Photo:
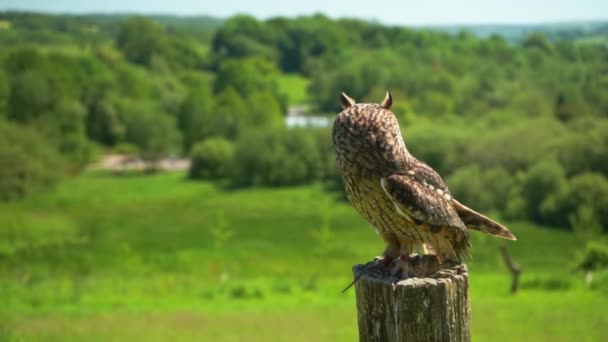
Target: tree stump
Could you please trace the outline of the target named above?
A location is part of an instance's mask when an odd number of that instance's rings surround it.
[[[468,277],[466,265],[444,266],[442,269],[434,255],[413,256],[410,263],[414,277],[402,280],[390,275],[390,269],[374,261],[353,267],[355,278],[360,277],[355,284],[360,341],[470,341],[470,311],[468,295]]]

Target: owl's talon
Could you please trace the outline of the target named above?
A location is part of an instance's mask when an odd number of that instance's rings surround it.
[[[374,260],[376,263],[388,268],[395,258],[388,255],[385,255],[381,257],[375,257]]]
[[[403,256],[397,259],[396,259],[394,264],[392,268],[391,269],[391,275],[398,277],[401,279],[404,279],[412,277],[412,274],[410,268],[409,261],[409,257],[403,257]]]

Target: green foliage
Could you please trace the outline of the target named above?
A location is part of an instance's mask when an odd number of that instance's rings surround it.
[[[111,146],[122,140],[125,134],[125,129],[124,124],[121,120],[115,104],[108,99],[102,99],[92,104],[86,117],[86,125],[87,135],[93,140]]]
[[[85,128],[85,118],[87,114],[87,109],[78,99],[83,93],[83,89],[79,89],[78,84],[82,82],[83,74],[95,67],[95,63],[90,64],[87,59],[78,59],[57,54],[43,54],[36,50],[30,49],[18,49],[10,54],[5,62],[5,66],[10,79],[10,95],[8,99],[8,119],[24,125],[32,126],[38,131],[71,162],[73,170],[77,170],[92,160],[94,153],[94,147],[87,138]]]
[[[187,155],[195,143],[217,136],[243,145],[244,135],[272,136],[251,143],[259,152],[242,158],[250,161],[251,177],[243,176],[244,171],[231,172],[228,181],[237,185],[306,183],[319,180],[334,189],[342,187],[335,169],[330,130],[311,129],[295,138],[284,138],[284,117],[289,105],[298,104],[322,113],[339,111],[338,93],[345,91],[360,102],[379,102],[389,89],[396,100],[393,109],[403,127],[406,143],[413,154],[439,171],[458,198],[479,210],[494,210],[509,218],[532,219],[539,223],[567,227],[594,221],[606,227],[605,178],[608,173],[608,127],[604,48],[600,45],[573,42],[571,37],[590,36],[603,32],[601,26],[569,36],[549,28],[521,38],[491,36],[481,39],[468,32],[452,31],[448,34],[435,31],[393,27],[352,19],[334,20],[321,15],[263,20],[241,15],[221,21],[204,18],[81,16],[70,17],[8,12],[0,14],[4,29],[0,42],[8,47],[0,54],[0,117],[34,129],[69,161],[72,172],[81,168],[95,156],[94,142],[110,149],[122,143],[134,144],[147,160],[181,152]],[[236,147],[235,153],[246,154],[244,146]],[[285,155],[300,155],[300,163]],[[289,139],[307,141],[293,144]]]
[[[191,166],[189,172],[189,177],[193,179],[218,179],[226,177],[230,174],[230,168],[233,162],[234,152],[234,144],[230,141],[223,138],[209,138],[194,145],[190,153]]]
[[[54,184],[61,179],[65,169],[62,158],[52,147],[32,130],[0,120],[0,165],[0,200],[9,200],[23,197],[37,190],[46,188]]]
[[[95,156],[95,147],[91,141],[86,137],[85,122],[86,110],[80,102],[76,101],[64,101],[57,104],[56,108],[50,113],[30,123],[32,126],[36,127],[38,131],[43,133],[45,137],[57,147],[58,151],[70,161],[74,170],[81,168],[93,160]]]
[[[544,52],[552,52],[552,46],[551,44],[542,33],[535,32],[530,35],[526,38],[522,44],[526,48],[531,49],[533,48],[538,49]]]
[[[134,63],[150,66],[155,57],[159,57],[159,52],[164,51],[166,42],[162,27],[153,20],[145,17],[133,17],[128,19],[121,25],[120,30],[117,36],[116,41],[118,47],[123,53],[128,60]]]
[[[209,87],[205,84],[199,83],[191,89],[181,105],[177,116],[178,122],[178,126],[183,135],[184,151],[190,151],[193,144],[204,139],[218,134],[215,130],[214,122],[217,118],[214,111],[214,101]]]
[[[541,119],[537,120],[520,120],[515,124],[496,127],[486,127],[486,136],[478,137],[478,141],[473,141],[468,148],[465,157],[469,160],[475,160],[481,167],[488,168],[500,165],[510,173],[525,170],[544,158],[551,152],[552,144],[560,138],[568,135],[568,131],[563,126],[556,122],[548,119]],[[536,127],[542,127],[541,131]]]
[[[159,111],[153,104],[141,102],[129,102],[121,104],[121,110],[126,129],[126,134],[125,141],[138,147],[143,160],[156,161],[178,151],[181,143],[181,136],[172,117]]]
[[[224,22],[222,26],[215,34],[212,42],[212,46],[219,59],[254,56],[261,56],[270,60],[276,60],[277,58],[273,45],[275,40],[276,32],[263,23],[252,17],[243,15],[237,15]]]
[[[321,169],[321,159],[316,141],[305,130],[297,129],[290,130],[280,129],[272,130],[254,130],[246,132],[236,141],[233,171],[231,176],[233,184],[237,186],[280,186],[310,183],[319,177]]]
[[[22,123],[38,117],[43,112],[52,108],[55,100],[59,96],[54,96],[54,88],[46,77],[40,73],[32,70],[28,70],[14,77],[11,86],[9,104],[9,118]]]
[[[242,97],[252,102],[257,101],[254,96],[258,92],[268,92],[283,104],[283,96],[279,91],[277,81],[278,71],[274,65],[263,59],[251,57],[250,58],[227,60],[221,63],[215,79],[214,90],[216,94],[231,89],[235,91]]]
[[[232,87],[225,89],[215,97],[215,105],[212,119],[208,126],[208,130],[211,135],[221,136],[233,140],[237,138],[243,129],[244,122],[248,120],[249,113],[247,105],[245,101]]]
[[[223,211],[217,211],[217,221],[214,225],[209,228],[209,232],[213,243],[213,248],[218,251],[222,249],[228,240],[233,236],[233,232],[228,229],[229,225],[227,220]]]
[[[579,254],[578,259],[575,264],[575,268],[587,271],[595,271],[604,269],[608,269],[608,247],[606,244],[599,242],[589,242],[585,247],[583,253]]]
[[[605,153],[608,149],[608,120],[599,120],[595,118],[583,117],[571,122],[567,125],[570,134],[562,135],[560,139],[555,142],[555,149],[557,152],[557,158],[569,175],[573,175],[587,171],[592,171],[608,175],[608,158],[605,158]]]
[[[9,86],[9,81],[5,73],[1,67],[0,69],[0,118],[5,117],[7,114],[8,103],[10,87]]]
[[[483,171],[476,165],[467,167],[463,167],[456,170],[446,181],[452,194],[462,202],[475,208],[482,211],[491,210],[505,210],[512,196],[511,192],[515,182],[503,168],[498,167]]]
[[[570,225],[575,234],[580,238],[584,240],[590,240],[594,238],[599,236],[602,232],[603,228],[599,222],[593,208],[585,206],[580,206],[577,211],[573,214],[569,215],[569,219]]]
[[[550,197],[546,201],[542,206],[542,210],[547,218],[549,223],[559,223],[563,226],[573,222],[578,222],[578,220],[571,221],[569,215],[572,213],[582,214],[577,212],[581,210],[585,210],[586,222],[593,221],[588,215],[593,212],[599,223],[604,227],[608,226],[608,181],[605,176],[595,173],[584,173],[575,176],[570,179],[566,188]],[[585,207],[589,209],[580,209]]]
[[[565,173],[560,164],[552,160],[547,161],[541,161],[533,165],[527,173],[524,178],[520,189],[522,197],[526,203],[526,216],[538,222],[542,222],[543,217],[541,210],[543,203],[548,197],[553,196],[563,191],[566,186],[566,180]]]

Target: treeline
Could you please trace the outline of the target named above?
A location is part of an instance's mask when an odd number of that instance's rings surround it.
[[[506,109],[533,116],[550,114],[556,110],[560,119],[568,121],[571,115],[608,114],[608,100],[605,95],[606,48],[601,45],[578,44],[572,41],[559,41],[553,44],[541,34],[531,34],[520,46],[512,45],[499,36],[478,40],[470,33],[462,32],[456,37],[441,32],[421,31],[399,27],[388,27],[357,20],[331,20],[323,16],[307,17],[290,20],[280,18],[261,21],[245,16],[237,16],[226,21],[216,34],[212,43],[216,59],[263,56],[277,65],[285,72],[298,72],[313,78],[310,93],[319,109],[333,112],[339,108],[334,94],[344,90],[361,101],[377,101],[388,88],[399,98],[407,98],[413,112],[433,116],[450,114],[479,116]]]
[[[211,68],[201,45],[187,45],[180,36],[169,33],[165,27],[148,18],[134,17],[123,20],[113,39],[83,48],[73,49],[52,42],[34,47],[25,37],[46,27],[40,23],[41,15],[31,17],[37,26],[24,28],[8,27],[9,35],[23,35],[20,45],[7,45],[0,51],[0,117],[3,131],[17,131],[22,133],[4,135],[0,149],[3,170],[0,185],[0,197],[8,199],[21,197],[44,184],[49,184],[67,172],[77,172],[93,160],[99,148],[135,152],[144,159],[153,161],[166,156],[187,154],[194,143],[213,136],[234,140],[244,129],[283,127],[283,114],[288,103],[273,81],[279,72],[273,64],[263,59],[254,57],[239,61],[227,59]],[[54,24],[49,24],[47,35],[57,34]],[[58,177],[42,177],[44,169]],[[43,153],[49,147],[60,153]],[[32,147],[32,143],[47,146]]]
[[[511,219],[529,219],[544,224],[567,227],[608,226],[608,51],[605,46],[560,40],[553,42],[535,32],[517,46],[496,35],[482,40],[465,31],[455,35],[433,31],[384,26],[359,20],[333,20],[320,15],[293,19],[277,18],[262,21],[246,16],[232,17],[205,36],[195,23],[180,24],[140,17],[101,20],[84,17],[67,17],[63,27],[59,18],[38,15],[3,14],[5,30],[1,30],[0,115],[5,118],[0,129],[13,132],[0,146],[3,170],[0,192],[3,198],[16,198],[59,179],[63,169],[74,173],[92,160],[98,148],[133,151],[149,161],[170,155],[192,155],[191,178],[213,179],[227,186],[277,186],[323,182],[335,189],[341,188],[335,169],[329,129],[286,129],[283,116],[289,104],[285,93],[277,81],[287,72],[310,80],[309,94],[311,110],[335,115],[339,110],[338,94],[344,91],[361,102],[379,102],[387,89],[392,92],[405,139],[414,154],[437,169],[462,201],[481,210],[494,210]],[[57,176],[39,176],[50,169],[57,170]],[[38,37],[34,45],[27,37]]]
[[[519,45],[510,44],[499,35],[479,40],[466,31],[454,36],[443,33],[385,26],[354,20],[333,20],[320,16],[287,20],[282,18],[259,21],[245,15],[229,19],[218,31],[213,40],[214,58],[244,58],[248,56],[263,56],[274,63],[285,72],[297,72],[312,78],[309,93],[317,110],[334,113],[340,110],[336,95],[343,91],[363,102],[379,102],[387,88],[391,90],[395,99],[394,111],[400,118],[406,142],[417,156],[431,164],[446,177],[454,193],[465,202],[482,210],[494,210],[511,219],[526,219],[547,225],[578,228],[608,226],[608,93],[608,50],[603,46],[560,40],[552,42],[540,33],[531,34]]]

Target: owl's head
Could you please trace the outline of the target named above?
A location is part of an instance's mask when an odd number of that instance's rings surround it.
[[[346,109],[356,104],[355,100],[347,95],[343,92],[342,92],[340,100],[341,102],[342,109]],[[392,97],[388,90],[384,99],[380,104],[380,108],[381,107],[389,111],[392,105]]]

